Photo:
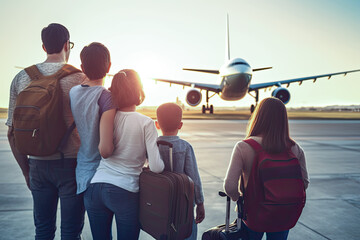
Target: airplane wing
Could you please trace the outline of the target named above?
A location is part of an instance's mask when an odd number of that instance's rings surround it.
[[[190,71],[194,71],[207,73],[214,74],[219,74],[219,70],[215,70],[203,69],[197,69],[183,68],[183,70]]]
[[[197,69],[183,68],[183,70],[192,71],[207,73],[214,74],[219,74],[220,72],[219,70],[215,70],[203,69]],[[258,71],[266,70],[268,69],[272,69],[272,67],[264,67],[262,68],[258,68],[252,69],[253,72]]]
[[[157,81],[169,83],[170,85],[172,84],[176,84],[184,86],[188,86],[194,88],[202,89],[210,91],[217,93],[221,92],[221,87],[220,85],[212,84],[198,83],[192,82],[188,82],[175,80],[159,79],[158,78],[154,79],[157,83]]]
[[[332,76],[337,75],[345,74],[343,75],[345,76],[349,73],[356,72],[360,71],[360,69],[356,69],[358,70],[353,70],[341,72],[331,73],[306,77],[291,79],[278,81],[263,83],[255,84],[251,84],[249,87],[249,92],[252,91],[256,90],[270,87],[274,86],[278,86],[279,87],[283,84],[287,84],[287,88],[291,83],[298,82],[299,82],[299,85],[301,85],[303,81],[309,80],[313,80],[314,83],[318,78],[327,77],[328,77],[329,80]]]

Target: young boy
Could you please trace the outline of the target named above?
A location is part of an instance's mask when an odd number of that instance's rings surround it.
[[[192,146],[187,141],[180,139],[177,135],[183,124],[182,121],[182,109],[174,103],[167,103],[160,105],[157,109],[157,116],[156,127],[162,131],[163,135],[157,139],[173,143],[173,171],[179,173],[183,173],[189,176],[194,181],[196,211],[196,217],[194,221],[192,235],[188,239],[197,239],[197,224],[202,222],[205,217],[204,200],[201,182],[194,152]],[[159,148],[161,156],[165,164],[165,170],[170,170],[170,165],[168,157],[168,149],[160,146]]]
[[[77,157],[76,177],[78,194],[85,192],[84,199],[86,209],[88,210],[86,205],[87,201],[87,195],[85,191],[87,190],[99,164],[102,156],[107,157],[111,155],[113,150],[113,145],[112,141],[107,143],[101,139],[108,139],[100,136],[113,135],[113,123],[116,110],[111,101],[111,93],[102,86],[105,77],[111,66],[109,50],[101,43],[94,42],[89,45],[84,47],[80,54],[81,62],[81,67],[87,78],[82,84],[74,87],[70,91],[70,98],[71,108],[80,138],[81,144]],[[108,146],[101,154],[98,149],[99,145]],[[104,126],[109,125],[110,131],[104,132]]]

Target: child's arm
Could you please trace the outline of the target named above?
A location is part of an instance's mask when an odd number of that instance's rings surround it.
[[[240,142],[239,142],[234,146],[230,161],[224,181],[223,186],[226,193],[233,201],[238,201],[236,200],[240,197],[239,188],[239,180],[243,169],[242,160],[241,147],[238,145],[242,143]]]
[[[188,146],[186,153],[185,166],[185,174],[189,176],[193,181],[194,182],[195,194],[196,212],[196,216],[195,221],[197,224],[202,222],[205,217],[204,199],[202,190],[202,186],[200,176],[198,170],[196,159],[192,146],[189,143]]]
[[[98,147],[100,155],[104,158],[107,158],[111,156],[114,150],[113,138],[114,126],[114,120],[116,112],[116,109],[112,102],[111,93],[107,90],[103,90],[99,99],[98,102],[101,114],[99,129],[100,140]]]
[[[202,190],[202,186],[197,164],[196,159],[193,148],[189,143],[186,150],[185,169],[185,174],[191,178],[193,180],[195,189],[195,204],[199,204],[204,202],[204,199]]]
[[[159,173],[163,171],[164,167],[164,163],[160,156],[159,150],[157,146],[157,138],[158,136],[157,131],[155,125],[153,121],[150,121],[145,127],[145,140],[146,150],[148,155],[148,159],[149,167],[152,172]]]
[[[115,115],[116,113],[116,109],[110,109],[102,114],[100,121],[100,125],[99,129],[100,135],[100,140],[98,148],[101,156],[104,158],[107,158],[111,156],[113,152],[114,148],[113,140],[114,122]]]
[[[195,221],[197,225],[198,224],[202,222],[204,220],[205,216],[205,211],[204,204],[202,203],[198,204],[196,206],[196,217]]]

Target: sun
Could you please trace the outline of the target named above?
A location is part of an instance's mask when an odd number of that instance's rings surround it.
[[[157,82],[152,77],[147,74],[139,72],[143,85],[143,87],[145,94],[145,100],[143,104],[141,105],[148,106],[157,106],[163,103],[168,102],[176,102],[178,98],[179,99],[184,99],[184,94],[185,92],[181,86],[172,85],[170,88],[170,85],[165,83]]]
[[[148,65],[150,64],[145,64],[141,65],[139,63],[135,65],[130,67],[125,67],[133,69],[138,72],[139,76],[140,76],[143,87],[145,94],[145,101],[140,106],[157,106],[163,103],[168,102],[176,102],[178,99],[185,100],[186,90],[184,91],[183,87],[174,85],[170,86],[169,84],[159,82],[157,83],[154,79],[157,75],[155,70]],[[111,83],[113,76],[116,72],[110,72],[105,78],[104,83],[104,87],[108,89],[111,85]],[[116,70],[118,71],[122,69]]]

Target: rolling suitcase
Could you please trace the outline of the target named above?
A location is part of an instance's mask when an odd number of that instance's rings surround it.
[[[245,232],[242,220],[243,204],[243,199],[241,196],[237,202],[237,219],[233,222],[230,225],[230,197],[226,195],[226,193],[219,191],[219,195],[222,197],[226,197],[227,204],[226,205],[226,211],[225,224],[214,227],[204,232],[202,236],[202,240],[243,240],[247,239],[246,230]]]
[[[151,172],[149,169],[144,169],[140,176],[139,184],[140,186],[140,211],[139,216],[141,229],[149,234],[156,239],[178,240],[187,238],[191,235],[194,216],[193,215],[194,191],[194,182],[187,176],[188,175],[165,171],[159,174]],[[167,145],[169,148],[170,168],[173,169],[172,148],[172,144],[164,141],[158,141],[158,145]]]

